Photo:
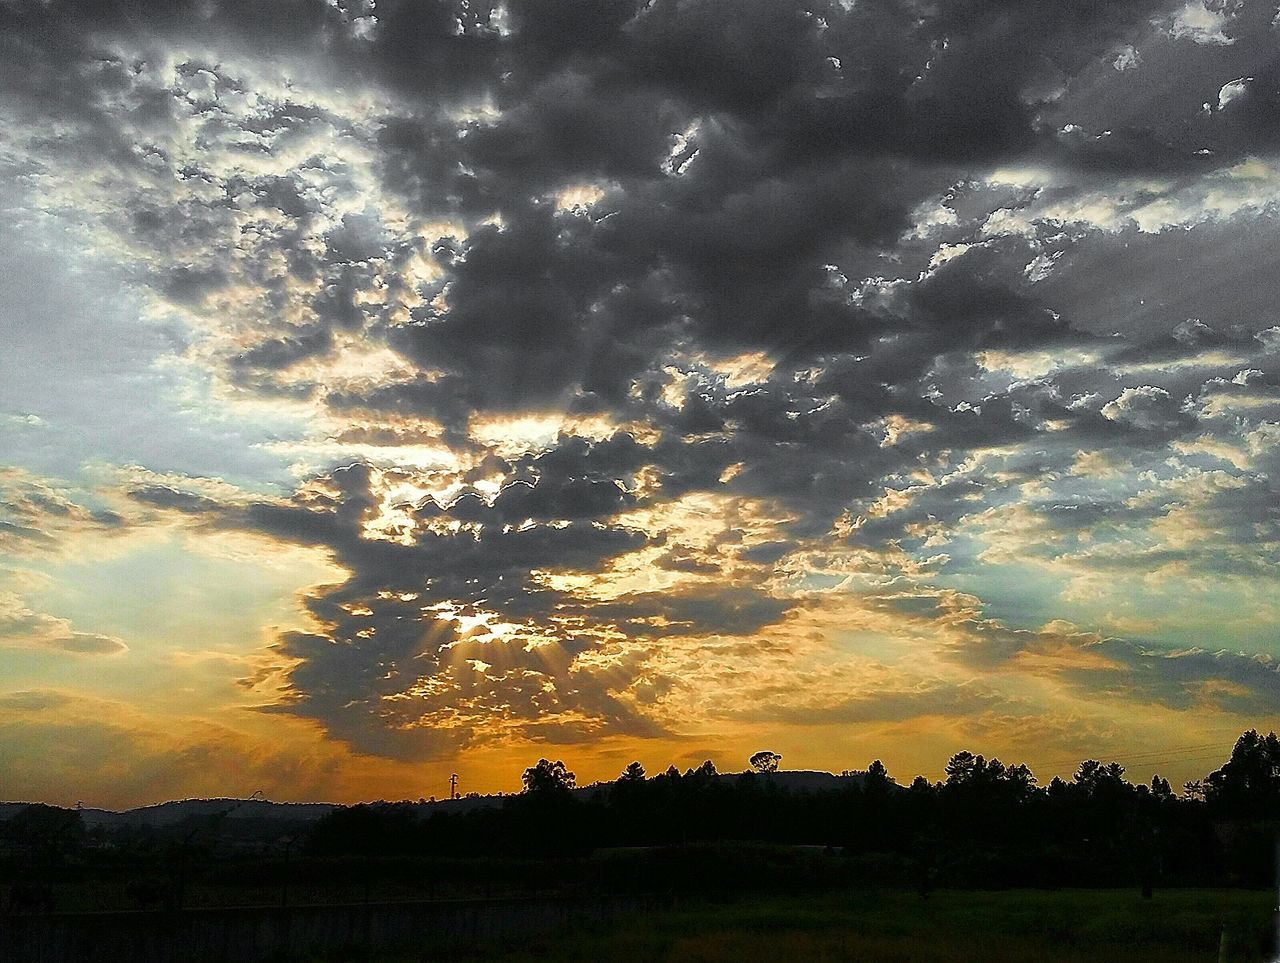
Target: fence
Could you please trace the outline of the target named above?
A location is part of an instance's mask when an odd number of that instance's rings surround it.
[[[300,906],[193,909],[178,911],[87,913],[45,913],[0,917],[0,960],[4,963],[170,963],[232,963],[341,955],[346,959],[368,952],[467,945],[528,933],[544,933],[569,924],[612,921],[630,913],[658,907],[657,898],[619,897],[532,897],[523,898]]]

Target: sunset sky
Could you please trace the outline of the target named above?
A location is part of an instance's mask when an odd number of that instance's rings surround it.
[[[121,807],[193,795],[341,801],[445,795],[453,771],[462,791],[512,790],[538,757],[563,758],[582,781],[615,777],[628,761],[741,769],[755,749],[780,751],[784,768],[858,769],[879,757],[902,782],[964,748],[1031,765],[1043,782],[1094,755],[1183,782],[1217,766],[1242,728],[1274,727],[1280,708],[1280,20],[1276,1],[998,0],[395,0],[0,0],[0,798]]]

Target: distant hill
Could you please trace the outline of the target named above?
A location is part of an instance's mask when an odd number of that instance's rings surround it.
[[[801,770],[784,770],[771,773],[758,774],[759,779],[794,792],[816,792],[833,791],[855,787],[861,788],[866,774],[859,772],[846,775],[839,775],[823,771]],[[743,774],[727,774],[724,778],[734,779]]]
[[[224,813],[228,819],[260,819],[290,821],[316,821],[339,806],[328,803],[287,803],[255,799],[245,800],[229,798],[178,800],[119,812],[93,808],[81,808],[80,813],[86,827],[95,828],[101,826],[110,828],[152,826],[159,827],[174,825],[193,817],[206,817]],[[0,819],[8,819],[30,804],[19,802],[0,802]]]
[[[81,810],[86,826],[164,826],[179,823],[191,817],[206,817],[225,813],[227,819],[258,819],[300,821],[315,821],[338,807],[335,803],[287,803],[256,799],[244,800],[221,798],[174,801],[120,812],[101,810]]]
[[[294,803],[255,799],[216,798],[179,800],[123,811],[88,808],[79,810],[87,828],[162,827],[175,825],[194,817],[209,817],[224,813],[228,820],[274,820],[296,822],[313,822],[340,807],[331,803]],[[756,775],[761,781],[793,792],[804,793],[831,791],[861,785],[865,774],[838,775],[823,771],[785,770]],[[415,803],[420,809],[450,812],[462,812],[501,805],[504,795],[497,794]],[[0,802],[0,820],[8,819],[30,804],[22,802]],[[607,782],[580,787],[574,792],[587,796],[609,786]],[[722,773],[716,778],[725,782],[736,782],[744,773]]]

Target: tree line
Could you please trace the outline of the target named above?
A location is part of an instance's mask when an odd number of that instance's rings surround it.
[[[1217,770],[1177,791],[1158,774],[1148,783],[1131,783],[1120,764],[1086,759],[1068,781],[1057,777],[1042,786],[1029,768],[962,751],[947,760],[944,779],[932,782],[920,775],[903,787],[877,761],[830,791],[792,791],[776,772],[781,756],[765,749],[753,756],[748,773],[722,777],[710,761],[682,772],[673,767],[651,778],[638,762],[628,765],[615,781],[578,789],[574,773],[561,761],[542,759],[523,773],[523,791],[493,805],[464,811],[391,803],[352,806],[328,814],[311,832],[306,849],[314,856],[420,855],[438,857],[575,857],[639,848],[651,851],[745,843],[815,848],[837,859],[845,876],[930,888],[935,885],[990,886],[1139,885],[1148,893],[1154,885],[1269,884],[1273,878],[1273,842],[1280,831],[1280,739],[1250,729],[1236,741],[1229,759]]]
[[[541,759],[523,773],[521,793],[451,805],[385,802],[343,807],[314,822],[226,818],[230,810],[190,817],[174,825],[86,829],[79,811],[32,805],[0,823],[0,881],[9,888],[8,907],[47,908],[50,883],[63,897],[95,878],[144,907],[162,898],[181,906],[187,882],[286,890],[290,879],[333,887],[394,878],[395,886],[431,894],[616,888],[655,891],[798,890],[853,885],[912,886],[927,894],[933,887],[1110,886],[1272,885],[1274,844],[1280,833],[1280,739],[1251,730],[1240,736],[1223,766],[1177,791],[1162,776],[1134,784],[1119,763],[1085,760],[1069,779],[1054,778],[1043,786],[1028,767],[961,751],[949,758],[941,781],[920,777],[901,785],[878,760],[819,791],[804,791],[769,749],[752,755],[748,773],[720,774],[712,763],[650,775],[635,761],[610,782],[581,787],[564,761]]]

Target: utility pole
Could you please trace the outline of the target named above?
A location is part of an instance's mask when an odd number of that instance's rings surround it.
[[[457,790],[457,783],[459,777],[457,773],[452,773],[450,777],[450,799],[455,799],[459,798]]]

